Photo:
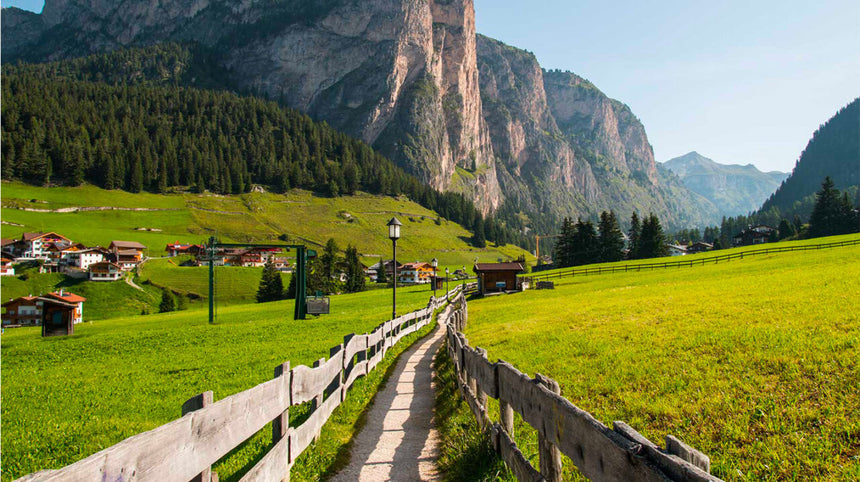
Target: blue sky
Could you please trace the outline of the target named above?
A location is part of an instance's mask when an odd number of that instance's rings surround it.
[[[814,131],[840,108],[860,95],[860,4],[857,0],[784,1],[600,1],[543,0],[528,2],[520,0],[475,0],[478,32],[535,53],[543,68],[570,70],[590,80],[608,95],[629,105],[644,124],[658,161],[664,161],[694,150],[721,163],[753,163],[761,169],[790,171]]]
[[[855,0],[779,1],[774,0],[678,1],[643,2],[639,1],[503,0],[475,0],[478,32],[535,53],[543,68],[570,70],[594,82],[604,93],[629,105],[644,124],[657,159],[661,161],[695,150],[721,163],[753,163],[763,170],[790,170],[816,128],[860,93],[860,3]],[[41,11],[43,0],[2,0],[2,5]]]

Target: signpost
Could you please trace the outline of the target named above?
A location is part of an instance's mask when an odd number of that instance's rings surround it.
[[[292,276],[296,277],[296,296],[294,312],[294,320],[305,320],[307,313],[307,258],[317,256],[316,251],[307,249],[304,245],[255,244],[242,244],[218,243],[215,237],[211,237],[207,248],[209,256],[209,324],[214,323],[214,262],[215,254],[218,248],[253,248],[296,249],[296,266]]]

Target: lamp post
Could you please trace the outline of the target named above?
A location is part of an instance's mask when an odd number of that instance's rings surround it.
[[[434,299],[436,295],[437,275],[438,258],[434,258],[431,260],[431,264],[433,268],[433,287]]]
[[[449,277],[450,279],[449,272],[449,268],[446,267],[445,271],[446,273],[446,300],[448,300],[449,286]]]
[[[387,224],[389,231],[389,237],[392,241],[393,245],[393,259],[392,263],[393,267],[393,288],[392,311],[392,319],[396,319],[396,296],[397,274],[396,249],[396,243],[400,236],[400,228],[403,224],[394,216]]]

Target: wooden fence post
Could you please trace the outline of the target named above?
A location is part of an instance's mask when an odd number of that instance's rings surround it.
[[[276,444],[285,436],[289,426],[289,410],[290,404],[288,404],[287,409],[272,421],[272,437],[273,445]],[[286,362],[275,367],[274,372],[274,379],[283,376],[291,376],[290,369],[290,362]],[[288,392],[291,395],[289,388],[292,382],[287,380]]]
[[[311,399],[311,414],[315,411],[322,405],[324,393],[319,393],[321,394],[316,395],[312,401]],[[321,358],[313,363],[313,368],[317,368],[321,366],[325,363],[325,358]]]
[[[340,358],[340,364],[341,370],[339,370],[337,378],[332,380],[331,382],[324,392],[326,396],[333,394],[338,388],[342,386],[345,379],[343,368],[345,364],[344,356],[345,354],[344,343],[330,348],[330,354],[329,359],[335,358],[336,356]],[[341,391],[341,398],[343,395],[343,391]]]
[[[486,392],[480,384],[475,381],[476,388],[475,392],[477,399],[478,403],[481,405],[483,414],[485,415],[485,418],[478,421],[481,426],[486,419],[488,412],[487,404],[488,396]],[[483,348],[476,348],[476,352],[485,360],[487,360],[487,350]]]
[[[182,406],[181,410],[183,416],[192,412],[197,411],[213,403],[214,401],[214,395],[212,391],[206,391],[187,400]],[[217,482],[218,478],[217,474],[211,471],[211,465],[191,480],[191,482]]]
[[[344,384],[348,380],[356,361],[361,362],[361,351],[348,359],[346,357],[346,348],[350,340],[355,337],[354,333],[344,336],[342,346],[344,351],[343,358],[342,367],[341,384]],[[341,391],[341,402],[343,402],[346,395],[346,391],[345,389]]]
[[[540,472],[547,482],[561,482],[562,478],[562,463],[560,449],[547,440],[543,433],[543,427],[538,432],[539,459],[540,461]],[[555,394],[561,394],[559,383],[554,380],[538,373],[536,373],[535,379],[538,384],[542,385]]]

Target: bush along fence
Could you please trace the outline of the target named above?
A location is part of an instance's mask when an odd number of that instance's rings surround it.
[[[562,472],[562,453],[570,458],[583,475],[596,481],[721,481],[710,474],[710,461],[708,457],[672,436],[667,436],[665,449],[659,447],[622,422],[615,422],[612,430],[560,395],[559,383],[538,373],[533,380],[504,361],[489,363],[485,349],[470,347],[462,331],[467,323],[468,313],[465,297],[461,294],[439,314],[439,322],[446,325],[448,351],[457,374],[458,388],[483,430],[489,434],[496,451],[520,481],[560,481]],[[514,412],[538,432],[539,470],[533,467],[514,443]],[[501,421],[493,422],[488,418],[487,397],[499,400]]]
[[[707,264],[724,262],[756,256],[788,252],[815,250],[860,245],[860,239],[812,245],[778,247],[772,248],[751,250],[692,260],[682,260],[659,263],[651,263],[589,268],[578,268],[539,275],[523,276],[524,281],[529,282],[531,286],[536,286],[538,282],[568,277],[608,274],[623,272],[638,272],[646,270],[700,266]]]
[[[345,336],[343,343],[331,348],[329,359],[321,358],[310,367],[302,366],[291,368],[288,362],[274,368],[274,379],[213,403],[211,390],[193,397],[182,405],[182,417],[145,433],[139,434],[61,469],[42,471],[22,477],[17,481],[147,481],[207,482],[219,480],[210,467],[272,421],[273,445],[265,456],[240,481],[277,481],[290,479],[290,471],[296,460],[319,435],[323,426],[345,397],[355,381],[371,372],[383,358],[388,350],[406,336],[421,329],[432,321],[435,311],[445,304],[447,298],[459,295],[462,287],[458,286],[444,297],[430,299],[427,307],[382,323],[368,334]],[[289,427],[289,408],[307,402],[311,403],[312,413],[299,427]]]

